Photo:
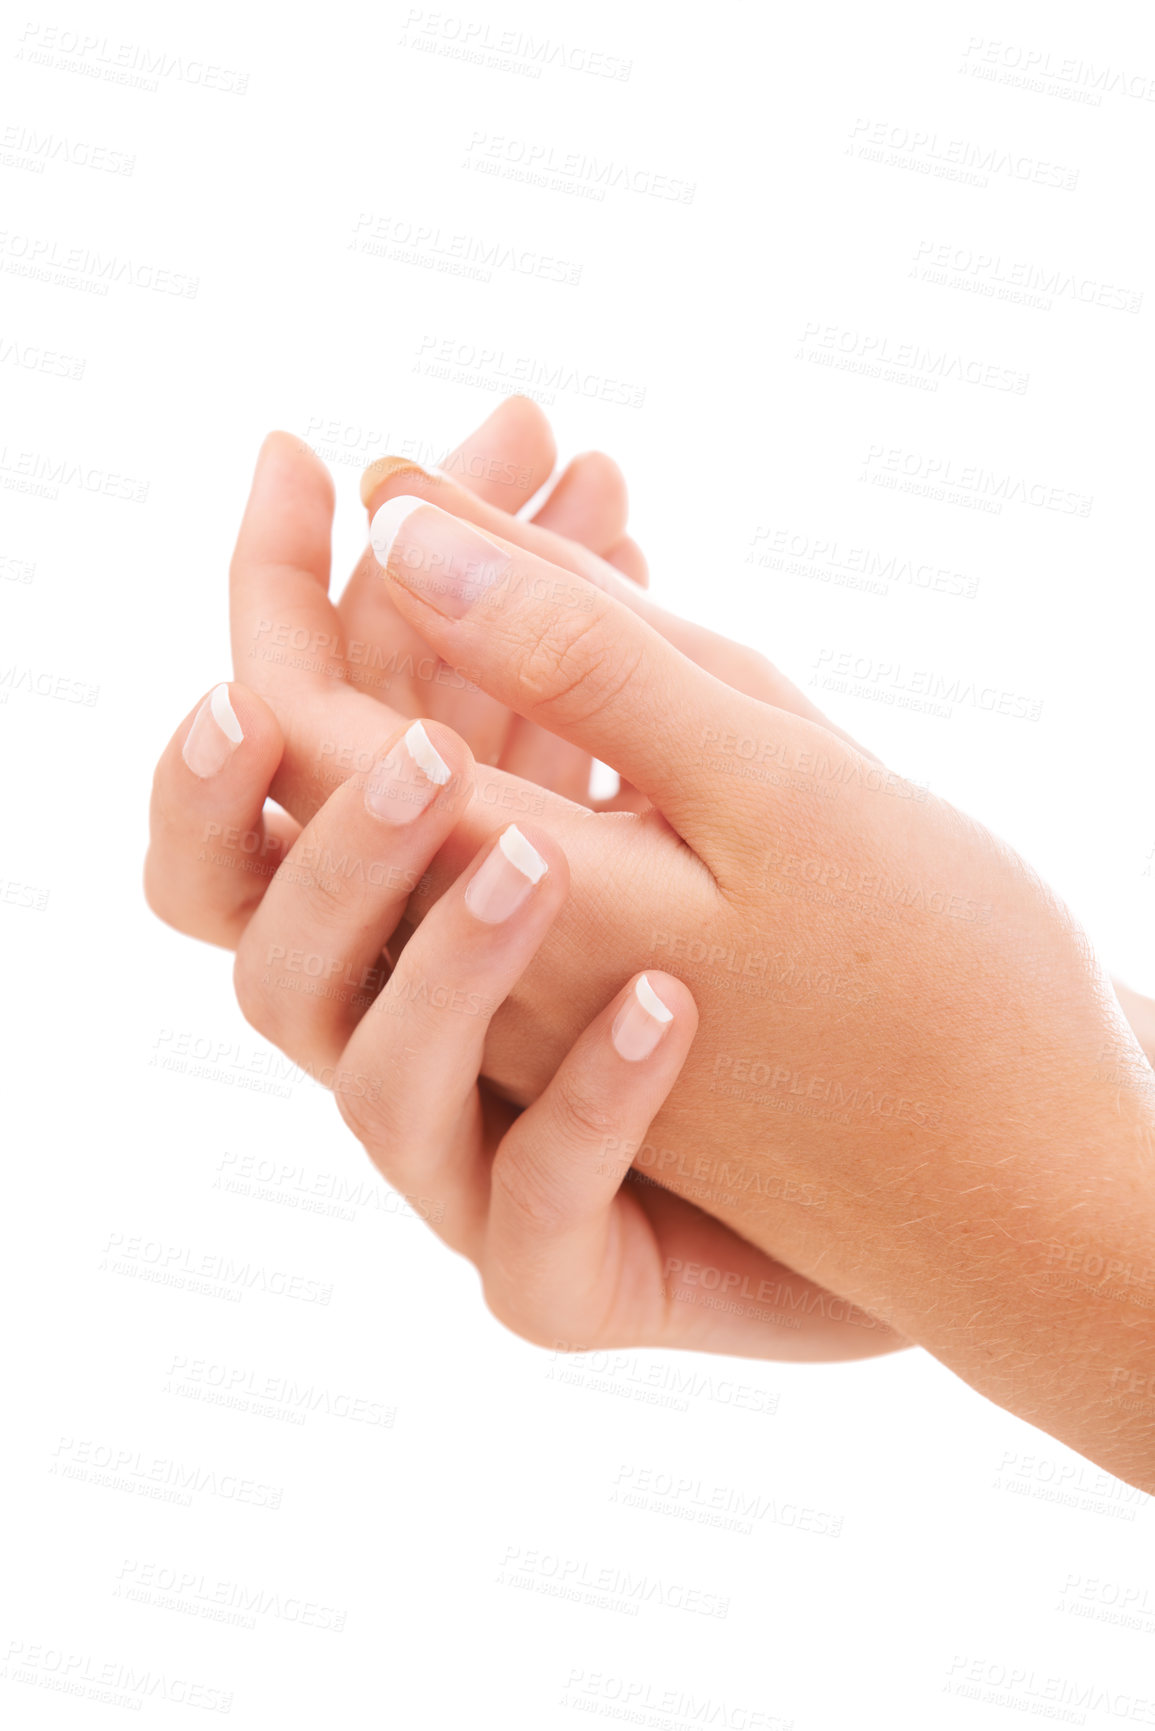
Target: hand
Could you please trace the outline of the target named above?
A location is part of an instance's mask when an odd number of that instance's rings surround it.
[[[440,661],[394,610],[382,585],[364,576],[373,569],[371,555],[364,555],[337,605],[328,602],[328,529],[333,507],[331,480],[312,452],[288,434],[272,434],[262,448],[233,571],[244,574],[275,554],[267,528],[271,504],[283,505],[298,487],[302,506],[292,514],[296,536],[283,568],[323,576],[320,593],[312,583],[289,583],[295,609],[286,617],[284,592],[269,609],[242,576],[234,585],[234,632],[238,613],[252,626],[250,637],[237,652],[243,676],[276,703],[281,694],[342,684],[387,704],[395,714],[429,714],[456,726],[484,762],[505,766],[574,800],[587,800],[591,765],[589,756],[521,721]],[[587,550],[598,570],[625,572],[636,585],[646,583],[646,560],[625,531],[627,500],[624,478],[614,462],[599,451],[577,457],[565,468],[531,521],[509,522],[551,476],[557,453],[549,423],[535,403],[515,396],[503,404],[431,474],[406,458],[386,457],[373,465],[365,481],[378,477],[372,491],[382,497],[399,474],[435,490],[453,509],[475,510],[548,548],[555,559]],[[313,539],[318,522],[324,546]]]
[[[306,818],[357,763],[368,763],[383,731],[398,717],[356,686],[360,665],[376,670],[382,653],[400,685],[406,652],[357,635],[385,590],[375,575],[368,595],[356,577],[342,601],[346,624],[326,600],[333,490],[323,466],[296,440],[274,435],[263,451],[232,569],[237,664],[258,671],[290,739],[260,698],[234,684],[230,731],[245,741],[233,762],[212,712],[230,705],[226,686],[184,720],[154,779],[145,890],[154,910],[181,930],[235,948],[262,894],[301,828],[287,813],[264,810],[273,775],[276,794]],[[620,585],[610,564],[559,538],[558,523],[604,546],[615,527],[603,500],[623,495],[606,472],[607,458],[572,465],[532,525],[499,519],[518,537],[533,537],[588,577],[637,598],[636,582]],[[472,437],[447,465],[468,472],[479,498],[428,477],[463,514],[495,514],[480,487],[513,465],[526,425],[543,446],[532,405],[514,402]],[[816,714],[805,698],[758,655],[653,610],[668,631],[732,679]],[[473,846],[514,809],[570,823],[578,807],[502,776],[481,783],[484,809],[473,808]],[[807,1329],[819,1331],[848,1313],[844,1302],[816,1287],[807,1296]],[[638,581],[645,569],[633,544],[619,540],[605,550]],[[480,693],[480,707],[457,716],[465,726],[508,714]],[[603,836],[597,836],[589,880],[603,884]],[[586,785],[590,755],[540,735],[579,761]],[[869,1351],[902,1344],[892,1331],[878,1329]],[[398,616],[386,607],[370,628],[398,631]],[[325,859],[311,867],[321,894],[330,878]],[[428,666],[444,667],[421,646],[416,677]],[[617,805],[647,805],[627,787]],[[818,1355],[843,1350],[834,1343],[806,1348]],[[412,704],[415,691],[394,692],[389,694]],[[504,440],[506,459],[496,460],[496,439]],[[405,920],[398,930],[398,950],[410,927]],[[376,498],[380,483],[372,478],[368,497]],[[523,470],[533,472],[523,444]]]
[[[262,814],[265,792],[286,748],[275,718],[257,696],[232,687],[246,735],[242,748],[211,782],[191,774],[181,755],[193,718],[188,716],[157,770],[147,882],[153,907],[180,928],[234,947],[297,825],[283,813]],[[306,632],[326,587],[331,490],[321,465],[294,442],[282,439],[277,483],[252,501],[233,572],[240,616],[279,618],[294,636]],[[699,1157],[690,1121],[682,1138],[642,1147],[638,1166],[713,1210],[725,1205],[823,1209],[823,1189],[764,1174],[749,1164],[740,1146],[722,1162]],[[334,680],[317,708],[321,732],[296,729],[295,761],[285,779],[299,786],[305,809],[315,809],[354,754],[365,756],[382,737],[380,704],[348,706],[345,686]],[[619,938],[646,963],[656,932],[660,945],[684,944],[669,923],[663,931],[650,916],[640,942],[621,917],[636,914],[611,894],[622,868],[604,846],[611,838],[596,826],[576,839],[588,852],[588,871],[577,875],[591,910],[577,929],[577,941],[560,952],[563,965],[586,970]],[[548,1077],[548,1043],[537,1066],[525,1056],[534,1043],[534,1007],[525,988],[519,988],[526,1012],[511,1002],[490,1046],[492,1061],[507,1077],[511,1091],[529,1099]],[[490,777],[482,792],[493,796],[491,810],[473,808],[473,845],[479,845],[513,809],[543,813],[572,815],[573,807],[538,796],[503,777]],[[758,656],[702,633],[739,679],[789,705],[793,688]],[[282,663],[269,671],[274,696],[287,718],[302,716],[301,689],[309,675]],[[807,983],[787,955],[787,985],[767,988],[786,1001]],[[836,971],[815,975],[812,990],[830,989],[835,1004],[848,981]],[[696,954],[707,958],[711,946],[695,931],[691,953],[677,956],[679,969],[692,972]],[[335,711],[344,729],[367,744],[337,753],[332,743],[343,735],[331,722]],[[283,514],[296,510],[295,535],[287,534]],[[628,839],[633,850],[648,834],[644,825]],[[715,972],[734,960],[724,954],[709,964]],[[762,959],[769,965],[784,965],[771,948]],[[548,1010],[564,1022],[566,1013],[556,1000]],[[548,1040],[562,1052],[565,1028]],[[611,839],[626,839],[619,827]]]
[[[298,1063],[326,1082],[379,1168],[449,1245],[476,1263],[491,1310],[525,1338],[555,1347],[663,1346],[784,1359],[859,1357],[901,1345],[891,1331],[794,1274],[688,1203],[653,1184],[624,1183],[634,1153],[680,1070],[697,1025],[693,999],[683,983],[658,969],[620,985],[575,1043],[534,1104],[519,1113],[478,1076],[490,1021],[554,923],[568,893],[568,862],[554,837],[540,826],[509,825],[450,884],[387,974],[380,961],[412,890],[463,815],[474,790],[473,761],[464,743],[442,724],[411,723],[367,770],[346,780],[297,838],[240,939],[235,976],[246,1016]],[[711,1305],[679,1303],[664,1270],[694,1265],[725,1270]],[[249,726],[260,715],[259,700],[235,685],[229,698]],[[239,744],[229,763],[234,776],[259,759]],[[322,888],[314,864],[323,857],[343,863]]]
[[[620,769],[655,806],[613,840],[611,905],[632,904],[606,944],[584,946],[586,966],[546,945],[522,984],[521,1022],[490,1042],[485,1067],[518,1098],[532,1098],[561,1060],[560,1044],[606,997],[608,958],[643,969],[703,941],[717,958],[717,974],[690,969],[702,1030],[652,1139],[692,1150],[714,1191],[709,1209],[762,1248],[833,1287],[931,1350],[983,1392],[1140,1484],[1155,1484],[1150,1427],[1114,1393],[1128,1374],[1147,1377],[1151,1361],[1128,1295],[1096,1287],[1056,1308],[1048,1277],[1048,1249],[1078,1233],[1118,1270],[1146,1266],[1155,1238],[1155,1203],[1148,1175],[1155,1144],[1150,1072],[1113,993],[1071,916],[1012,852],[954,809],[878,769],[819,725],[734,692],[697,668],[614,597],[418,499],[393,499],[374,519],[372,541],[399,610],[436,650],[504,704]],[[803,983],[786,1004],[732,986],[771,952],[790,955],[798,978],[840,974],[858,1001],[840,1006]],[[823,1208],[759,1206],[717,1195],[719,1169],[737,1146],[740,1170],[797,1187],[822,1186]],[[374,1107],[357,1107],[361,1135],[372,1135]],[[617,821],[587,815],[586,831]]]

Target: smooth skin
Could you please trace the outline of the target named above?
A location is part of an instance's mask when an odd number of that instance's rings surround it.
[[[524,607],[507,583],[496,612],[449,621],[396,583],[393,604],[443,658],[496,698],[612,762],[657,803],[639,816],[596,816],[547,801],[551,832],[565,837],[576,890],[536,961],[493,1023],[485,1067],[513,1097],[534,1098],[579,1030],[633,966],[653,967],[679,946],[709,940],[710,966],[681,965],[713,1041],[705,1080],[693,1074],[703,1037],[651,1135],[659,1176],[769,1251],[823,1277],[916,1337],[977,1386],[1139,1483],[1150,1482],[1150,1431],[1115,1391],[1144,1374],[1143,1310],[1100,1289],[1055,1298],[1051,1252],[1087,1237],[1115,1268],[1141,1268],[1150,1236],[1149,1192],[1138,1180],[1151,1136],[1141,1100],[1087,1074],[1106,1048],[1124,1059],[1115,1076],[1144,1063],[1078,933],[1014,857],[940,802],[920,802],[825,728],[717,687],[603,590],[595,608],[558,606],[566,576],[507,543]],[[841,973],[870,991],[868,1015],[795,984],[774,1004],[720,976],[736,958],[768,953]],[[487,786],[513,798],[519,787],[478,769],[479,796],[423,881],[410,913],[423,913],[496,825]],[[299,727],[277,774],[291,796],[320,803],[327,759],[314,717]],[[245,563],[237,585],[316,609],[317,572],[281,559]],[[926,893],[884,922],[874,906],[880,861]],[[767,772],[759,783],[726,763],[726,740],[755,741]],[[834,1085],[853,1116],[849,1126],[797,1110],[798,1095],[820,1107]],[[1103,1198],[1131,1186],[1137,1205],[1125,1231]],[[837,800],[814,801],[815,762],[833,766]],[[772,1055],[785,1077],[759,1089],[740,1080]],[[1058,1052],[1048,1051],[1050,1002],[1043,981],[1064,1008]],[[328,736],[355,736],[370,720],[347,707]],[[878,1080],[892,1106],[890,1122],[862,1103]],[[805,862],[836,870],[815,898]],[[1081,1156],[1052,1170],[1055,1149],[1075,1144]],[[295,525],[297,557],[304,555],[308,512]],[[286,532],[265,520],[265,553]],[[685,1302],[702,1301],[687,1265]],[[982,922],[957,917],[971,907],[992,909]],[[553,596],[546,619],[532,592]]]
[[[401,516],[394,500],[372,532],[398,609],[429,643],[502,703],[615,766],[650,800],[648,886],[619,880],[618,893],[678,912],[681,933],[706,933],[719,957],[746,957],[771,945],[858,982],[860,1001],[839,1014],[822,994],[804,991],[789,1005],[694,977],[702,1030],[654,1135],[683,1136],[690,1117],[709,1171],[737,1144],[752,1167],[824,1193],[823,1207],[759,1209],[712,1199],[712,1212],[803,1274],[819,1278],[933,1352],[975,1387],[1146,1489],[1155,1487],[1155,1407],[1133,1396],[1150,1385],[1155,1349],[1141,1287],[1155,1244],[1155,1097],[1147,1064],[1110,985],[1071,914],[1014,852],[952,807],[878,771],[819,724],[731,690],[688,659],[619,600],[419,499]],[[1090,1244],[1114,1275],[1054,1296],[1055,1248]],[[816,776],[838,790],[837,799],[814,799]],[[530,1000],[545,982],[529,973]]]
[[[477,1265],[489,1307],[509,1328],[545,1346],[657,1345],[780,1359],[866,1357],[899,1344],[890,1330],[787,1269],[691,1204],[652,1183],[626,1182],[632,1159],[682,1067],[698,1021],[692,995],[674,975],[651,968],[645,978],[672,1019],[663,1026],[638,1006],[636,974],[600,1008],[533,1104],[523,1110],[497,1095],[479,1075],[491,1021],[553,926],[569,893],[565,853],[547,829],[523,821],[512,827],[545,863],[541,881],[523,888],[525,899],[504,918],[488,922],[470,908],[470,885],[500,849],[488,842],[435,904],[390,969],[381,965],[411,892],[470,805],[477,775],[469,749],[443,723],[421,722],[447,776],[436,786],[405,758],[396,736],[367,770],[349,777],[300,833],[239,939],[234,978],[244,1015],[298,1064],[331,1083],[342,1113],[382,1172],[449,1245]],[[718,1304],[687,1304],[664,1272],[675,1263],[721,1268]],[[614,1044],[615,1025],[625,1014],[653,1037],[653,1050],[622,1052]],[[399,797],[370,800],[400,756],[403,770]],[[239,716],[256,700],[234,683],[229,692]]]
[[[306,820],[347,777],[366,769],[403,718],[392,704],[454,720],[473,747],[493,752],[495,714],[509,755],[569,774],[571,788],[588,788],[590,755],[529,724],[468,683],[401,620],[368,550],[336,607],[327,598],[333,496],[328,472],[300,440],[274,433],[263,446],[230,573],[235,661],[270,699],[236,682],[228,689],[245,738],[208,783],[194,776],[183,760],[182,747],[204,698],[185,718],[163,754],[154,777],[144,892],[154,912],[181,931],[234,950],[302,825],[264,802],[276,797]],[[531,538],[596,582],[634,599],[645,576],[644,558],[624,532],[625,488],[615,464],[598,452],[569,464],[531,523],[510,517],[550,474],[556,452],[548,424],[534,403],[517,397],[504,404],[442,464],[447,476],[418,480],[407,462],[365,492],[373,507],[406,485],[427,487],[468,517],[500,522],[521,540]],[[816,1359],[870,1356],[908,1344],[897,1332],[776,1260],[756,1256],[744,1263],[743,1290],[756,1292],[753,1316],[765,1324],[764,1356]],[[424,912],[480,846],[514,817],[562,825],[600,892],[610,884],[604,832],[593,835],[583,822],[589,810],[544,788],[478,766],[478,795],[410,901]],[[655,610],[652,615],[738,684],[764,688],[816,715],[812,705],[756,653]],[[577,966],[602,951],[606,997],[617,985],[607,927],[600,921],[594,947],[579,915]],[[687,1246],[713,1235],[712,1187],[693,1182]],[[322,848],[295,861],[291,872],[323,897],[334,883]],[[537,1039],[532,1026],[518,1031],[518,984],[498,1018],[498,1044]],[[639,1156],[644,1175],[672,1189],[667,1150],[646,1147]],[[335,1075],[319,1050],[297,1046],[294,1055],[326,1082]],[[610,809],[646,808],[649,803],[626,783]],[[588,538],[589,547],[561,539],[555,509],[561,495],[565,527]],[[709,1263],[703,1279],[734,1282],[733,1269]],[[413,927],[407,916],[398,927],[392,948],[399,953]],[[236,970],[238,995],[248,1003],[244,958]],[[531,1100],[552,1075],[556,1063],[524,1097]],[[370,625],[384,633],[380,643],[363,636]],[[644,830],[626,831],[646,845]],[[373,601],[363,595],[368,571]]]

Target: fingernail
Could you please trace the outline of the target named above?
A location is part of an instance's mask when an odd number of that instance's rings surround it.
[[[612,1025],[611,1038],[615,1049],[622,1058],[632,1062],[644,1059],[652,1053],[674,1015],[658,996],[643,973],[635,982],[633,990],[619,1011]]]
[[[182,748],[182,759],[195,776],[206,780],[218,773],[245,737],[230,701],[228,685],[223,682],[215,688],[200,706]]]
[[[401,473],[408,472],[430,480],[448,478],[442,470],[428,468],[412,459],[396,455],[387,455],[376,460],[367,467],[362,476],[360,484],[360,495],[362,503],[367,510],[375,491],[386,481]]]
[[[365,788],[365,805],[375,816],[397,826],[403,826],[415,820],[451,779],[451,770],[436,750],[421,722],[417,720],[381,761],[371,769]]]
[[[385,502],[373,517],[369,536],[377,562],[414,594],[447,617],[458,618],[467,613],[510,564],[510,556],[472,526],[427,501],[408,495],[400,495]]]
[[[465,904],[475,916],[485,923],[496,924],[508,919],[523,903],[548,869],[546,862],[515,825],[511,825],[499,837],[498,842],[469,883],[465,893]]]

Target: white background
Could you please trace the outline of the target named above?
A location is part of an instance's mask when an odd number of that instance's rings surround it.
[[[439,14],[393,3],[262,9],[213,1],[180,11],[124,4],[11,13],[1,32],[0,450],[5,1007],[6,1573],[0,1639],[4,1723],[21,1727],[191,1723],[216,1707],[241,1726],[573,1728],[599,1714],[650,1727],[1010,1727],[1040,1712],[1070,1724],[1154,1723],[1152,1504],[975,1395],[922,1353],[828,1369],[638,1353],[576,1370],[508,1336],[483,1310],[475,1280],[380,1183],[322,1091],[272,1055],[232,1005],[228,958],[161,928],[138,892],[150,767],[181,714],[228,669],[226,560],[261,436],[281,425],[321,448],[338,478],[337,572],[350,569],[365,532],[356,487],[363,463],[391,448],[437,456],[518,387],[544,401],[566,456],[597,444],[622,461],[661,600],[755,643],[887,761],[973,811],[1020,848],[1074,905],[1117,975],[1155,991],[1150,684],[1150,415],[1155,34],[1134,5],[649,6],[536,4]],[[199,1290],[149,1277],[213,1257],[308,1282],[311,1303],[221,1279]],[[500,263],[472,278],[439,268],[453,253],[491,247],[561,262],[563,282]],[[60,465],[130,478],[138,500],[27,478]],[[854,548],[892,569],[871,591],[834,581]],[[762,563],[782,534],[838,544],[835,553]],[[750,1510],[747,1532],[693,1518],[730,1493]],[[683,1483],[671,1500],[623,1501],[646,1476]],[[543,185],[515,177],[510,159],[552,156]],[[814,685],[844,656],[855,670],[845,690]],[[176,1477],[196,1485],[183,1502],[145,1494]],[[933,686],[944,713],[899,701]],[[1091,499],[1087,516],[1030,502]]]

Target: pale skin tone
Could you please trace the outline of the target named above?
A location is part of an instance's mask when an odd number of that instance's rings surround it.
[[[316,1016],[317,1001],[291,989],[307,982],[287,975],[265,991],[267,951],[255,943],[253,914],[285,853],[297,844],[274,881],[274,904],[294,890],[280,936],[289,950],[322,946],[342,981],[353,964],[337,954],[328,926],[334,902],[356,910],[360,876],[325,869],[326,861],[348,859],[350,837],[334,829],[335,794],[303,835],[287,813],[262,809],[270,787],[305,811],[380,757],[382,716],[400,720],[379,701],[386,679],[389,698],[451,717],[477,750],[550,773],[579,795],[588,784],[590,755],[532,727],[440,665],[392,607],[370,555],[360,562],[337,613],[317,596],[319,571],[290,563],[318,553],[328,520],[304,513],[287,545],[280,515],[307,505],[325,507],[324,470],[296,441],[274,435],[275,485],[259,472],[233,565],[234,609],[252,612],[257,653],[236,659],[271,681],[267,689],[291,723],[301,715],[298,694],[314,679],[322,723],[343,700],[342,726],[359,725],[365,745],[336,750],[337,730],[325,731],[302,775],[274,714],[256,694],[234,683],[229,690],[245,739],[209,779],[192,774],[181,755],[198,709],[188,715],[157,769],[145,885],[152,907],[180,929],[238,949],[238,991],[261,990],[245,1013],[288,1053],[342,1093],[361,1085],[339,1054],[382,973],[368,955],[357,962],[353,978],[371,977],[347,1015]],[[654,1220],[671,1256],[723,1270],[756,1296],[745,1308],[672,1305],[661,1343],[776,1358],[827,1359],[872,1355],[905,1344],[894,1331],[752,1247],[696,1206],[652,1185],[640,1190],[638,1207]],[[594,453],[571,464],[533,524],[517,532],[612,578],[584,547],[602,548],[635,582],[644,579],[644,559],[624,534],[625,486],[610,460]],[[470,487],[428,483],[441,497],[452,491],[460,507],[509,524],[490,504],[491,493],[516,506],[536,489],[553,460],[548,428],[531,403],[515,399],[447,460],[446,467]],[[493,836],[528,807],[572,820],[576,807],[509,778],[478,771],[481,793],[458,817],[458,828]],[[563,1328],[542,1304],[532,1315],[521,1305],[517,1327],[537,1340],[593,1346],[647,1338],[633,1326],[608,1333],[593,1316],[569,1316]],[[434,1225],[452,1213],[429,1162],[406,1162],[403,1142],[388,1162],[371,1150],[387,1175]],[[731,652],[736,676],[758,675],[761,658],[702,632],[709,653]],[[493,1088],[480,1084],[492,1115],[508,1110]],[[285,590],[297,593],[300,612],[276,613]],[[613,805],[647,805],[628,787]],[[557,538],[560,527],[583,535],[582,546]],[[367,495],[372,507],[390,490],[371,485]],[[602,1173],[622,1164],[612,1148]],[[350,705],[345,683],[362,687]],[[390,874],[408,869],[393,858]],[[366,652],[382,642],[387,654]]]
[[[692,664],[620,597],[502,535],[467,546],[461,522],[426,504],[404,519],[380,580],[398,613],[441,657],[523,718],[616,765],[651,804],[639,813],[593,814],[561,801],[544,804],[540,827],[567,855],[574,886],[537,955],[494,1020],[480,1062],[500,1090],[518,1102],[538,1096],[576,1038],[638,970],[670,969],[692,993],[700,1024],[672,1093],[648,1132],[656,1172],[697,1219],[731,1228],[727,1245],[691,1259],[667,1249],[661,1269],[666,1314],[685,1312],[693,1329],[718,1326],[703,1268],[733,1274],[727,1256],[752,1247],[849,1298],[903,1336],[919,1341],[977,1388],[1148,1490],[1155,1484],[1154,1402],[1144,1400],[1154,1357],[1142,1290],[1155,1234],[1150,1072],[1116,998],[1070,916],[1008,849],[940,801],[922,798],[808,713],[791,713],[786,683],[756,667],[736,691]],[[289,712],[288,745],[273,791],[308,815],[324,788],[325,730],[376,760],[383,731],[351,706],[377,700],[334,688],[332,674]],[[283,495],[264,561],[266,604],[277,571],[283,613],[324,598],[317,580],[321,496],[309,501],[303,470]],[[409,907],[422,917],[509,816],[485,790],[512,785],[479,766],[474,798],[443,842]],[[346,1116],[388,1173],[400,1156],[382,1089],[376,1100],[338,1092]],[[284,998],[239,962],[241,1005],[271,1035]],[[272,728],[235,811],[251,828],[280,747]],[[295,1000],[314,1040],[337,1037],[330,1003]],[[162,828],[180,840],[182,798],[161,764]],[[233,620],[238,667],[257,620],[243,604]],[[297,595],[285,595],[286,548],[275,536],[294,536]],[[781,991],[766,991],[766,956],[780,958]],[[451,580],[470,577],[464,612]],[[317,908],[292,913],[305,934]]]

